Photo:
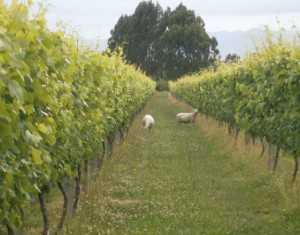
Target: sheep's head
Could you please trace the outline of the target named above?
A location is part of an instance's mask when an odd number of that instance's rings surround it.
[[[196,114],[198,113],[198,110],[197,109],[193,109],[193,113]]]

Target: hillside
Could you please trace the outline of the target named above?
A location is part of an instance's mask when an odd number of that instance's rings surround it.
[[[246,52],[251,51],[254,49],[254,42],[256,41],[264,35],[263,31],[262,31],[258,29],[250,29],[252,30],[244,31],[235,31],[231,32],[225,31],[213,32],[209,32],[207,33],[211,36],[217,37],[216,38],[218,42],[218,48],[219,48],[222,59],[225,59],[226,55],[230,54],[228,53],[234,54],[234,53],[238,55],[242,58]]]
[[[208,32],[209,36],[215,36],[218,42],[218,47],[220,51],[221,58],[224,59],[230,53],[239,55],[242,59],[247,52],[254,52],[255,44],[264,40],[265,33],[262,29],[254,28],[247,31],[236,31],[230,32],[226,31],[212,32]],[[289,40],[298,32],[290,30],[288,30],[283,33],[283,37],[287,40]],[[279,32],[273,32],[275,37],[279,36]]]

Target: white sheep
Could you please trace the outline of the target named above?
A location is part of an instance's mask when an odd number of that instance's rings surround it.
[[[150,132],[154,124],[154,119],[151,115],[147,114],[148,115],[145,115],[142,121],[142,125],[144,126],[144,129],[149,131]]]
[[[197,115],[198,111],[197,109],[193,109],[193,112],[191,113],[178,113],[177,116],[177,124],[180,125],[182,123],[194,123]]]

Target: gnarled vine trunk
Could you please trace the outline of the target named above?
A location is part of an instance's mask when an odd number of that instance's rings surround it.
[[[295,164],[293,176],[292,182],[295,182],[298,172],[299,166],[299,157],[296,157],[294,158]]]
[[[61,216],[57,226],[55,234],[56,234],[56,235],[60,233],[60,232],[63,227],[64,222],[67,214],[67,210],[68,200],[67,194],[63,186],[60,182],[58,182],[58,186],[63,195],[63,208]]]
[[[260,139],[262,146],[262,151],[260,156],[263,157],[263,155],[265,151],[265,146],[264,141],[262,137],[260,137]]]
[[[15,235],[13,229],[8,225],[6,225],[7,230],[7,234],[10,235]]]
[[[81,171],[80,164],[78,164],[77,175],[77,177],[75,177],[75,196],[73,206],[72,216],[74,216],[76,213],[77,208],[80,197],[81,190],[80,186],[81,176]]]
[[[49,223],[47,211],[46,204],[44,196],[44,193],[42,189],[40,193],[38,193],[38,195],[39,201],[43,219],[43,230],[42,234],[45,235],[49,234],[48,233],[49,227]]]

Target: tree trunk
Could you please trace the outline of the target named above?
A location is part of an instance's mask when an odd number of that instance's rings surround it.
[[[240,130],[240,128],[238,126],[236,129],[235,142],[236,144]]]
[[[15,235],[13,229],[8,225],[6,225],[7,229],[7,234],[10,235]]]
[[[260,139],[262,146],[262,151],[260,157],[263,157],[264,151],[265,153],[265,148],[264,141],[262,137],[260,137]]]
[[[42,189],[41,191],[38,195],[39,200],[40,204],[40,208],[42,213],[43,221],[43,230],[42,234],[45,235],[49,234],[48,233],[49,227],[49,223],[47,211],[46,204],[43,191]]]
[[[68,198],[65,190],[62,184],[58,182],[58,186],[63,195],[64,202],[63,204],[63,208],[62,212],[61,217],[58,223],[55,234],[56,234],[56,235],[60,233],[60,232],[63,227],[63,226],[67,213]]]
[[[79,202],[81,189],[80,188],[81,175],[81,171],[80,164],[78,164],[77,175],[77,177],[75,179],[76,184],[75,187],[75,197],[74,201],[73,208],[72,216],[75,216],[77,210],[78,202]]]
[[[275,171],[277,167],[278,160],[280,151],[280,149],[281,148],[277,147],[274,161],[273,171]]]
[[[296,157],[294,158],[295,164],[293,176],[292,182],[294,183],[296,179],[298,171],[299,165],[299,157]]]
[[[97,177],[99,174],[99,172],[103,164],[104,159],[106,151],[105,143],[106,142],[102,141],[102,151],[103,152],[99,153],[99,155],[96,168],[97,168]]]

